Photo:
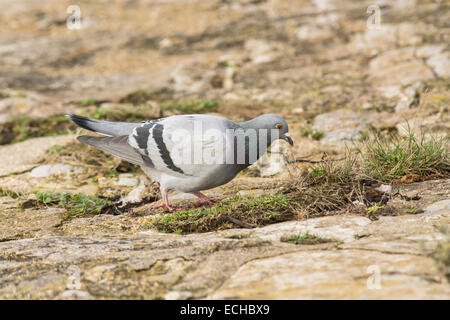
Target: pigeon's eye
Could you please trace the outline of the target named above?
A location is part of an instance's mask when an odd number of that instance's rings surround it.
[[[284,127],[280,124],[277,124],[276,127],[277,129],[281,129]]]

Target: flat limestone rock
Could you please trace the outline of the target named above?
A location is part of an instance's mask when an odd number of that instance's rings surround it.
[[[248,263],[242,267],[213,294],[207,297],[213,299],[409,299],[448,299],[450,292],[450,288],[446,283],[441,284],[425,280],[436,267],[432,259],[420,256],[399,254],[388,254],[376,251],[358,250],[347,250],[343,251],[308,251],[291,253],[269,258],[256,260]]]
[[[24,238],[37,237],[48,235],[55,235],[55,228],[61,224],[64,216],[64,210],[53,208],[38,210],[25,210],[25,211],[14,208],[8,209],[4,208],[4,206],[0,204],[0,241],[7,241],[7,240]]]
[[[2,162],[2,166],[0,168],[0,176],[4,176],[29,170],[37,166],[37,163],[43,159],[48,149],[56,145],[65,145],[73,141],[75,137],[74,135],[65,135],[61,136],[40,137],[9,145],[0,146],[0,158]]]

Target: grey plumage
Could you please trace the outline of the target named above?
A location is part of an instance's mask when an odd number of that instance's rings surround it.
[[[109,136],[105,137],[81,136],[78,140],[121,158],[127,161],[141,166],[145,173],[155,180],[159,182],[165,206],[172,209],[168,203],[167,194],[168,190],[174,190],[193,193],[203,199],[208,199],[198,191],[220,186],[230,181],[243,169],[251,164],[264,154],[272,142],[277,139],[283,139],[292,144],[292,140],[289,135],[286,120],[276,115],[263,115],[246,122],[237,123],[221,117],[206,115],[179,115],[136,123],[103,121],[74,115],[66,115],[80,127]],[[254,131],[257,137],[256,145],[245,135]],[[243,135],[244,149],[240,150],[236,144]],[[214,161],[209,162],[204,159],[205,155],[214,155]],[[270,133],[260,140],[260,133],[264,130]],[[250,157],[254,146],[258,156]],[[244,154],[245,162],[236,162]],[[224,144],[218,147],[218,141]],[[231,131],[231,139],[227,136]]]
[[[127,135],[131,133],[133,129],[143,124],[139,122],[114,122],[95,119],[90,118],[72,114],[65,115],[80,127],[85,129],[99,133],[105,135],[112,136],[116,136]]]
[[[81,142],[88,144],[101,150],[108,153],[123,159],[131,163],[138,165],[146,165],[142,155],[135,149],[128,144],[128,135],[126,135],[115,137],[97,137],[84,135],[76,138]]]

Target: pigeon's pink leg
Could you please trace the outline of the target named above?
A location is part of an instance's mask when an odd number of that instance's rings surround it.
[[[169,205],[168,197],[167,193],[163,193],[165,194],[162,194],[162,203],[158,204],[153,206],[152,209],[157,209],[163,207],[164,207],[170,212],[174,211],[177,209]]]
[[[212,205],[219,201],[217,201],[211,199],[205,195],[200,192],[193,192],[191,193],[201,199],[195,203],[193,204],[196,206],[204,204],[208,204]]]

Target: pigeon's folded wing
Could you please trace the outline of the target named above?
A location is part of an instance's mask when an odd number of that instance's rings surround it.
[[[195,176],[197,177],[206,176],[220,165],[225,163],[226,137],[226,129],[232,128],[234,123],[226,119],[218,117],[202,115],[203,116],[181,116],[171,117],[157,123],[147,124],[135,129],[129,140],[130,145],[135,148],[142,154],[150,158],[154,166],[154,169],[167,174],[180,177],[185,176]]]
[[[134,148],[128,144],[128,135],[121,136],[115,137],[101,137],[89,136],[85,135],[77,138],[80,142],[88,144],[108,153],[116,156],[136,165],[144,165],[148,163],[148,159]]]

